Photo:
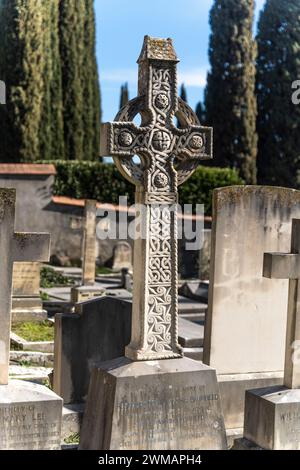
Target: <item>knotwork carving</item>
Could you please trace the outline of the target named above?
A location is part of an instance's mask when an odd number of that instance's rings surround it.
[[[193,110],[177,96],[177,74],[176,65],[178,61],[171,40],[157,40],[146,37],[139,60],[139,96],[127,104],[117,115],[114,122],[102,126],[102,155],[112,155],[118,168],[125,178],[137,186],[137,201],[146,207],[140,222],[146,231],[146,239],[135,241],[133,318],[132,341],[125,351],[128,357],[139,360],[178,357],[182,354],[177,338],[177,206],[178,185],[183,183],[193,172],[202,159],[211,158],[212,150],[212,129],[201,126]],[[133,121],[139,113],[142,119],[141,125],[137,126]],[[180,129],[173,124],[176,115],[181,125]],[[134,158],[135,154],[141,159],[139,165]]]

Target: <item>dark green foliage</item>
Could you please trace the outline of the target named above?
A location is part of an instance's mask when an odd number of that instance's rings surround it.
[[[256,182],[256,166],[257,144],[256,125],[257,107],[255,93],[255,70],[256,44],[252,36],[254,9],[254,0],[215,0],[210,16],[210,22],[212,31],[210,39],[209,54],[211,66],[211,71],[208,75],[205,103],[206,111],[206,123],[214,128],[214,159],[213,164],[223,167],[231,167],[239,169],[241,176],[250,184]]]
[[[64,276],[60,273],[49,267],[43,267],[41,268],[40,277],[41,281],[40,282],[40,287],[43,288],[49,288],[61,286],[69,286],[74,284],[74,280],[70,278]]]
[[[97,67],[95,55],[95,24],[93,0],[59,0],[59,29],[60,51],[62,70],[63,107],[65,151],[65,158],[69,160],[95,160],[99,154],[100,96]]]
[[[57,173],[55,180],[54,191],[57,195],[72,197],[80,199],[95,199],[101,202],[119,204],[119,196],[128,196],[128,204],[134,204],[134,186],[125,180],[118,171],[115,165],[109,163],[87,162],[75,162],[53,161],[56,167]],[[180,202],[188,204],[205,204],[205,208],[206,214],[211,214],[211,198],[213,189],[226,186],[243,184],[243,180],[238,175],[236,171],[231,169],[212,168],[200,166],[189,179],[186,183],[179,187]]]
[[[181,99],[187,103],[188,103],[187,96],[187,94],[186,89],[184,84],[183,82],[180,88],[180,95]]]
[[[128,83],[124,83],[126,84],[121,85],[120,96],[120,103],[119,107],[120,109],[122,108],[128,103],[129,99]]]
[[[299,172],[300,164],[300,106],[292,103],[292,83],[300,78],[300,0],[268,0],[260,17],[258,29],[257,41],[258,45],[257,78],[258,115],[257,126],[259,136],[258,173],[259,183],[277,185],[299,188],[300,184]]]
[[[64,159],[64,136],[63,131],[62,98],[61,65],[59,51],[58,24],[58,2],[51,0],[44,0],[42,5],[43,9],[43,29],[45,61],[44,76],[44,90],[42,115],[39,132],[40,154],[39,158],[46,159]]]
[[[198,102],[198,104],[196,106],[195,112],[201,124],[201,125],[205,125],[206,119],[204,106],[202,102]]]
[[[98,158],[100,131],[99,126],[101,117],[98,73],[95,52],[95,22],[93,0],[0,0],[0,28],[1,32],[0,53],[0,79],[7,83],[7,104],[0,107],[0,161],[11,162],[33,162],[39,159],[79,159],[94,160]]]
[[[7,92],[7,105],[0,105],[0,117],[1,121],[0,132],[0,160],[8,162],[21,161],[33,161],[40,157],[39,132],[43,108],[45,55],[43,48],[44,42],[43,25],[43,10],[39,0],[1,0],[0,19],[1,26],[0,69],[1,80],[5,80]]]
[[[83,57],[83,76],[82,80],[83,98],[83,129],[84,137],[83,144],[84,160],[95,160],[99,157],[100,141],[100,122],[101,118],[100,97],[98,70],[96,59],[95,40],[95,31],[94,0],[85,0],[84,44]]]

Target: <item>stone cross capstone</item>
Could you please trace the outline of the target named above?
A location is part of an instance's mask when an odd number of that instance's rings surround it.
[[[139,66],[138,97],[130,101],[117,115],[114,122],[103,124],[101,130],[101,149],[99,153],[103,156],[112,155],[117,167],[124,177],[136,186],[136,203],[144,208],[141,212],[141,225],[146,236],[136,237],[134,252],[134,280],[132,334],[131,343],[127,346],[125,355],[132,360],[145,360],[175,358],[182,357],[182,351],[177,340],[178,307],[177,300],[177,216],[178,186],[188,179],[201,160],[212,158],[212,128],[202,127],[192,109],[177,96],[177,65],[178,61],[171,39],[157,39],[145,36],[142,50],[138,62]],[[141,117],[141,125],[137,126],[133,121],[139,113]],[[175,115],[180,123],[180,129],[174,125]],[[140,164],[136,163],[135,154],[140,158]]]
[[[264,266],[263,273],[264,277],[275,279],[289,279],[288,315],[287,320],[286,347],[284,374],[284,385],[291,389],[300,388],[300,362],[299,357],[300,337],[300,287],[299,283],[300,279],[300,219],[292,219],[291,253],[264,253]]]

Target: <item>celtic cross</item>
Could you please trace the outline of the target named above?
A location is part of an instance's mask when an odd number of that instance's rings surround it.
[[[178,188],[193,172],[199,164],[199,160],[212,158],[212,129],[201,126],[195,114],[189,106],[177,96],[177,66],[178,60],[171,39],[156,39],[145,36],[142,50],[138,60],[139,68],[138,97],[130,101],[117,115],[114,122],[103,124],[101,128],[101,156],[112,155],[117,167],[124,177],[136,186],[136,203],[143,206],[144,210],[140,214],[146,237],[140,237],[135,240],[134,255],[134,277],[132,331],[131,343],[127,346],[125,354],[128,358],[135,360],[149,360],[182,357],[182,351],[178,343],[178,334],[177,330],[178,314],[177,286],[178,282],[177,243],[177,205]],[[131,121],[139,114],[142,120],[140,127]],[[175,115],[180,123],[180,129],[175,126],[173,122]],[[140,164],[136,163],[135,155],[139,156]]]

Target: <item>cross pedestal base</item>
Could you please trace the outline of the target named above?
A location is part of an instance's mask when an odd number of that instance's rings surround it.
[[[187,358],[132,362],[126,358],[117,358],[94,367],[91,378],[88,397],[81,435],[80,449],[107,450],[136,450],[227,449],[227,444],[219,392],[215,370],[196,361]]]
[[[60,450],[61,446],[61,430],[62,408],[63,400],[50,390],[44,386],[25,381],[15,380],[11,380],[8,385],[0,385],[0,450]]]
[[[283,386],[277,386],[273,387],[246,391],[245,410],[244,438],[235,442],[234,448],[239,449],[260,448],[268,450],[300,450],[300,389],[289,389]]]

